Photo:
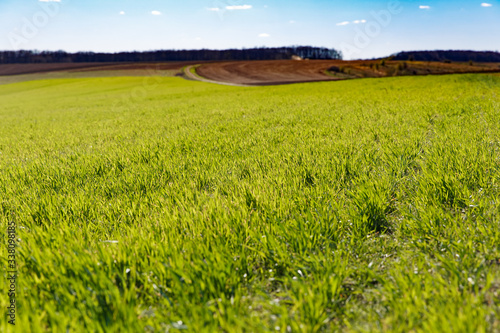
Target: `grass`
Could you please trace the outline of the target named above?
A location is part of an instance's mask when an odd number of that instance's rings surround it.
[[[7,222],[17,222],[18,252],[18,332],[272,332],[374,331],[403,332],[498,332],[500,328],[500,99],[500,76],[457,75],[435,77],[407,77],[250,88],[222,86],[171,78],[130,78],[68,79],[27,82],[0,86],[0,216],[3,244],[7,243]],[[2,319],[0,331],[16,331]],[[7,253],[4,245],[0,253],[5,272]],[[5,310],[8,300],[3,290],[0,305]]]
[[[191,66],[189,69],[190,73],[194,74],[196,77],[201,78],[197,73],[196,70],[196,68],[200,66],[201,65],[194,65],[196,66]]]
[[[138,76],[142,77],[152,75],[167,77],[173,77],[179,72],[175,70],[158,70],[152,64],[150,69],[137,69],[115,70],[97,70],[75,71],[57,71],[40,73],[0,76],[0,85],[24,82],[38,80],[61,79],[88,78],[119,77],[131,77]]]

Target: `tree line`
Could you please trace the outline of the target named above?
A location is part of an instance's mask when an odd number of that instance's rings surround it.
[[[467,62],[471,61],[476,62],[500,62],[500,53],[489,51],[480,52],[482,51],[465,51],[449,50],[445,51],[439,50],[437,51],[418,51],[400,52],[391,57],[393,60],[426,61],[438,61],[442,62],[446,61],[461,62]]]
[[[33,51],[29,50],[9,51],[0,51],[0,63],[4,64],[17,63],[64,63],[87,62],[150,62],[173,61],[210,61],[233,60],[279,60],[290,59],[294,56],[311,59],[342,59],[341,53],[334,49],[320,47],[302,46],[294,46],[290,47],[213,50],[206,49],[198,50],[162,50],[139,52],[100,53],[90,52],[82,52],[70,53],[63,51]]]

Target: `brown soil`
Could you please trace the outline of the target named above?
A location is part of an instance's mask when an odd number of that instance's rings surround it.
[[[268,85],[306,82],[339,80],[374,77],[451,74],[456,73],[469,73],[500,72],[500,64],[477,64],[426,62],[380,61],[381,60],[361,61],[315,60],[296,61],[292,60],[281,60],[279,61],[249,61],[217,62],[202,65],[196,70],[199,75],[209,80],[244,85]]]
[[[62,71],[82,69],[92,67],[96,67],[105,66],[105,64],[95,63],[90,64],[86,63],[51,63],[49,64],[0,64],[0,76],[25,74],[40,73],[58,71]]]
[[[59,72],[63,71],[70,72],[109,71],[124,70],[180,70],[183,66],[195,64],[199,62],[166,62],[162,63],[60,63],[38,64],[0,64],[0,76],[40,73],[53,72]]]
[[[342,61],[333,61],[329,60],[321,61],[307,61],[280,60],[276,61],[246,61],[224,62],[205,64],[197,68],[197,73],[201,76],[214,81],[227,82],[238,84],[253,85],[266,85],[290,83],[335,80],[335,78],[328,75],[325,72],[329,67],[343,63]]]

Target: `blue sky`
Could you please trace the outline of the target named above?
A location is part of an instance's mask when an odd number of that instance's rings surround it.
[[[0,50],[14,50],[23,49],[79,51],[105,51],[109,52],[138,50],[207,48],[218,49],[235,47],[307,45],[331,47],[342,50],[347,59],[380,57],[404,50],[451,49],[500,50],[500,0],[435,1],[323,0],[296,1],[292,0],[119,0],[0,0]]]

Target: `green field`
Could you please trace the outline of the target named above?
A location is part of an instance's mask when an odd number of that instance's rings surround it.
[[[229,87],[165,77],[82,78],[46,80],[0,85],[0,203],[2,276],[1,307],[7,312],[7,223],[17,223],[17,319],[15,329],[2,318],[0,332],[324,332],[329,331],[440,332],[500,332],[500,76],[452,75],[436,77],[405,77],[267,87]]]

